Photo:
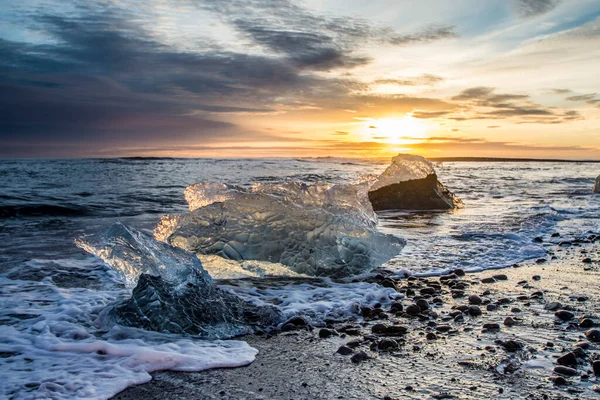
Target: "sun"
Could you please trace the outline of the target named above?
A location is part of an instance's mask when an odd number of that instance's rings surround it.
[[[430,127],[428,123],[422,120],[407,115],[401,118],[395,118],[373,119],[365,120],[361,129],[361,133],[366,140],[375,141],[393,144],[408,144],[413,143],[417,140],[427,138]]]

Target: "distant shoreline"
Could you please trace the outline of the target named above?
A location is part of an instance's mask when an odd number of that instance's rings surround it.
[[[441,157],[437,158],[427,158],[427,160],[435,162],[551,162],[574,163],[600,163],[600,160],[580,160],[558,159],[546,159],[524,158],[501,158],[479,157]]]

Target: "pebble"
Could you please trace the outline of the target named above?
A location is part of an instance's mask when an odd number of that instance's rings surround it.
[[[586,338],[593,342],[600,342],[600,330],[596,329],[589,329],[585,334]]]
[[[487,277],[489,278],[485,278],[481,279],[481,282],[485,284],[493,283],[497,282],[495,281],[497,280],[492,277]]]
[[[339,336],[338,332],[336,330],[327,328],[323,328],[319,330],[319,337],[322,338],[328,338],[332,336]]]
[[[570,352],[563,355],[557,359],[557,363],[564,366],[568,366],[570,367],[577,366],[577,358],[573,352]]]
[[[554,368],[554,372],[556,372],[556,373],[568,376],[575,376],[577,375],[577,371],[576,369],[560,365]]]
[[[567,383],[566,379],[560,376],[554,376],[550,378],[550,382],[551,381],[557,386],[562,386],[567,385]]]
[[[565,310],[560,310],[555,312],[555,316],[559,319],[563,321],[568,321],[574,318],[574,314],[572,312]]]
[[[362,351],[359,352],[355,354],[351,357],[351,361],[354,363],[359,363],[366,360],[370,358],[366,352]]]
[[[385,324],[379,323],[374,325],[373,326],[371,329],[372,333],[375,334],[385,334],[387,331],[387,327]]]
[[[496,311],[498,307],[496,304],[488,304],[486,307],[487,311]]]
[[[595,360],[594,362],[593,360],[592,367],[593,371],[596,376],[600,376],[600,360]]]
[[[591,264],[592,263],[592,259],[588,257],[587,257],[583,259],[582,262],[583,263],[587,264]]]
[[[508,280],[508,279],[507,275],[503,274],[496,274],[498,275],[493,275],[493,278],[497,280],[501,280],[504,281]]]
[[[499,324],[495,323],[486,323],[483,325],[483,329],[488,330],[495,331],[500,330],[500,328]]]
[[[426,339],[429,341],[434,341],[438,339],[437,335],[435,333],[431,332],[429,332],[428,334],[427,332]]]
[[[589,328],[594,326],[595,324],[593,320],[589,318],[585,318],[581,320],[579,326],[582,328]]]
[[[533,277],[532,275],[532,280],[536,281],[540,281],[541,280],[541,276],[539,275],[534,275]]]
[[[420,311],[427,310],[431,307],[430,306],[427,300],[423,299],[420,299],[416,301],[416,305],[422,310]]]
[[[469,303],[473,305],[479,305],[482,303],[482,299],[477,295],[473,294],[475,295],[470,295],[468,298]]]
[[[553,311],[557,310],[563,307],[563,305],[559,302],[549,302],[551,303],[547,303],[544,308],[548,310]]]
[[[507,317],[504,321],[504,325],[510,327],[514,326],[516,323],[516,322],[513,318],[509,317]]]
[[[419,306],[412,304],[414,305],[409,305],[406,309],[406,313],[412,316],[416,316],[421,313],[421,309]]]
[[[579,341],[581,342],[577,342],[574,346],[577,348],[585,349],[589,349],[590,347],[590,343],[586,341]]]
[[[482,315],[482,311],[481,310],[478,306],[474,305],[470,305],[468,309],[468,313],[472,316],[480,316]]]
[[[403,311],[403,307],[402,303],[395,301],[397,302],[393,302],[390,308],[390,311],[393,313],[399,312]]]
[[[343,345],[341,346],[340,346],[336,352],[338,354],[345,356],[345,355],[349,355],[353,353],[353,351],[350,347]]]
[[[380,350],[384,351],[391,350],[399,348],[399,344],[395,340],[386,338],[378,342],[377,347]]]
[[[456,269],[452,272],[456,275],[460,277],[464,277],[466,274],[464,270],[460,269]]]
[[[513,340],[509,340],[501,342],[501,345],[506,351],[511,352],[515,352],[523,349],[524,345],[521,343],[517,341]]]

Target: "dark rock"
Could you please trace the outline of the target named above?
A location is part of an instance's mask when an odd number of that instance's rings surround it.
[[[584,349],[589,349],[591,346],[589,342],[585,341],[582,341],[575,343],[574,347],[579,348],[586,350]]]
[[[520,313],[522,312],[521,309],[514,307],[512,309],[511,307],[511,312],[514,313]]]
[[[355,325],[348,325],[338,328],[338,332],[347,334],[348,335],[352,336],[356,336],[360,335],[361,330],[359,326]]]
[[[447,332],[451,330],[452,329],[451,326],[447,325],[438,325],[436,328],[437,331],[440,332]]]
[[[570,352],[563,355],[557,359],[557,363],[564,366],[572,367],[576,367],[577,365],[577,358],[573,352]]]
[[[393,302],[390,308],[390,311],[393,313],[399,312],[403,311],[403,307],[402,303],[396,301],[394,302]]]
[[[524,345],[521,343],[517,341],[513,340],[508,340],[500,343],[501,345],[506,351],[511,352],[515,352],[523,349]]]
[[[541,264],[546,262],[548,261],[544,258],[539,258],[541,259],[537,259],[536,262],[537,264]]]
[[[378,350],[386,351],[391,350],[397,349],[399,348],[399,344],[395,340],[386,338],[379,341],[377,345]]]
[[[360,346],[363,342],[360,340],[357,339],[350,341],[347,343],[346,342],[346,346],[352,348],[356,348]]]
[[[495,304],[488,304],[486,307],[487,311],[496,311],[498,308],[499,307]]]
[[[420,299],[416,301],[416,305],[422,310],[420,311],[428,310],[430,307],[429,303],[427,300],[423,299]]]
[[[483,329],[490,331],[496,331],[500,330],[500,328],[499,324],[495,323],[486,323],[483,325]]]
[[[456,299],[456,298],[460,298],[464,297],[465,293],[463,290],[452,290],[452,297]]]
[[[562,375],[569,376],[574,376],[578,375],[577,371],[576,369],[560,365],[554,368],[554,372]]]
[[[540,281],[541,280],[541,276],[539,275],[534,275],[533,277],[532,275],[532,280],[536,281]]]
[[[551,237],[560,237],[560,233],[556,232],[552,234]]]
[[[594,326],[595,324],[593,320],[589,318],[585,318],[581,320],[579,326],[582,328],[589,328]]]
[[[390,325],[392,326],[387,326],[385,334],[389,335],[390,336],[398,336],[406,334],[408,330],[407,327],[399,325]]]
[[[600,330],[596,329],[589,329],[585,334],[586,338],[591,341],[594,342],[600,342]]]
[[[481,282],[485,284],[493,283],[497,282],[495,281],[497,280],[492,277],[489,277],[481,279]]]
[[[587,257],[583,259],[582,262],[583,263],[587,264],[591,264],[592,263],[592,259],[588,257]]]
[[[287,320],[284,324],[290,324],[296,327],[307,327],[309,324],[307,320],[304,317],[300,316],[296,316]]]
[[[504,321],[504,325],[510,327],[515,325],[516,323],[516,322],[513,318],[509,317],[507,317]]]
[[[379,335],[385,334],[387,331],[387,327],[385,324],[377,323],[379,324],[375,324],[371,329],[372,333]]]
[[[594,362],[593,360],[592,367],[593,371],[596,376],[600,376],[600,360],[595,360]]]
[[[454,195],[443,185],[439,182],[435,173],[433,173],[422,179],[416,179],[393,184],[379,188],[368,193],[369,199],[375,211],[386,210],[398,210],[402,209],[413,210],[446,210],[464,206],[462,201]],[[393,164],[388,168],[393,168]]]
[[[466,274],[464,270],[460,269],[456,269],[452,271],[454,272],[453,273],[458,276],[460,277],[464,277]]]
[[[561,303],[557,302],[551,302],[547,304],[546,304],[544,308],[548,310],[553,311],[557,310],[563,307],[563,306]]]
[[[365,306],[361,308],[361,315],[365,318],[371,317],[370,316],[374,309],[371,307]]]
[[[359,363],[366,360],[370,358],[366,352],[362,351],[359,352],[355,354],[351,357],[351,361],[354,363]]]
[[[336,353],[344,356],[349,355],[353,353],[353,351],[350,347],[342,345],[339,348],[336,352]]]
[[[412,304],[414,305],[409,305],[406,309],[406,313],[412,316],[415,316],[421,313],[421,309],[419,306]]]
[[[493,278],[500,281],[500,280],[503,281],[509,280],[508,279],[507,275],[503,274],[496,274],[498,275],[493,275]]]
[[[339,336],[338,332],[336,330],[327,328],[323,328],[319,330],[319,337],[322,338],[328,338],[332,336]]]
[[[468,313],[472,316],[478,316],[482,315],[482,311],[481,310],[478,306],[474,305],[473,305],[468,308]]]
[[[468,298],[469,303],[475,305],[479,305],[482,303],[482,299],[477,295],[473,294],[475,295],[470,295]]]
[[[555,312],[555,317],[563,321],[568,321],[574,318],[574,314],[572,312],[565,310],[560,310]]]
[[[554,385],[559,386],[563,386],[568,384],[568,383],[565,378],[564,378],[560,376],[554,376],[550,378],[550,381],[553,382]]]
[[[429,332],[428,334],[427,332],[426,339],[429,341],[434,341],[438,339],[437,335],[435,333],[431,332]]]
[[[534,243],[542,243],[543,241],[544,240],[540,237],[535,237],[533,240]]]
[[[430,287],[428,287],[421,289],[420,292],[421,295],[434,295],[436,292],[434,288]]]

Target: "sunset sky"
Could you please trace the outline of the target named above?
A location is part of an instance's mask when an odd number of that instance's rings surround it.
[[[5,0],[0,3],[0,157],[108,157],[133,156],[230,157],[290,157],[305,156],[386,157],[403,151],[429,156],[514,157],[600,159],[600,0],[319,0],[293,1],[261,0],[187,0],[91,1]]]

